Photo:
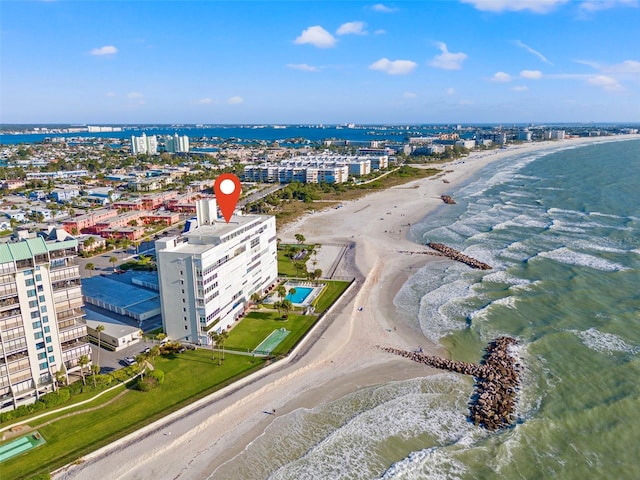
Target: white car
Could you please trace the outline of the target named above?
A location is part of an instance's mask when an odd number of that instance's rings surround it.
[[[128,366],[129,366],[133,365],[137,363],[134,357],[125,357],[123,360],[124,363]]]

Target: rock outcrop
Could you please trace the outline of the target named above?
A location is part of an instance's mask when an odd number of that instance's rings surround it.
[[[439,252],[443,255],[454,260],[468,265],[473,268],[484,270],[489,270],[493,268],[489,265],[473,258],[465,255],[458,251],[452,248],[440,243],[431,242],[426,244],[428,247]]]
[[[481,364],[476,364],[450,360],[435,356],[388,347],[379,347],[384,351],[395,354],[432,367],[473,376],[476,378],[475,391],[470,403],[469,412],[469,420],[475,424],[492,431],[511,425],[515,419],[514,414],[516,403],[516,396],[520,383],[520,365],[510,349],[517,344],[516,340],[510,337],[499,337],[488,345],[486,354]]]

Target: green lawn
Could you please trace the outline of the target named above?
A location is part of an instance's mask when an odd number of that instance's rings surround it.
[[[238,355],[226,354],[222,366],[218,366],[218,360],[213,361],[211,351],[200,349],[175,355],[171,358],[157,357],[155,366],[165,372],[165,383],[156,389],[145,393],[131,389],[121,397],[100,409],[69,417],[46,426],[39,426],[38,430],[48,443],[1,464],[2,480],[27,478],[37,473],[44,473],[64,465],[190,403],[261,367],[264,362],[260,359]],[[30,422],[31,426],[42,425],[54,417],[48,417],[41,420]],[[107,399],[101,397],[95,404],[105,403]],[[87,406],[77,407],[82,409],[94,406],[93,402]],[[106,395],[112,398],[120,391]],[[54,415],[61,416],[69,412]]]
[[[308,252],[315,247],[314,245],[284,244],[280,244],[277,251],[278,257],[278,276],[297,277],[306,277],[305,272],[300,270],[296,271],[296,270],[291,259],[285,256],[290,246],[301,250],[305,248]],[[294,262],[305,263],[309,257],[309,253],[303,258]]]
[[[248,351],[252,351],[256,347],[271,333],[277,329],[284,328],[292,332],[271,352],[275,355],[286,355],[291,349],[316,321],[317,317],[300,315],[290,312],[286,320],[281,319],[281,314],[274,311],[256,311],[250,313],[244,318],[230,331],[229,337],[223,346]]]
[[[326,285],[321,295],[312,303],[317,313],[321,313],[328,309],[331,304],[344,293],[351,282],[344,281],[322,280],[321,282],[326,284]]]

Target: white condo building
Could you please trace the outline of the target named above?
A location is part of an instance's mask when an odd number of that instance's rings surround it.
[[[188,153],[190,149],[189,138],[187,135],[179,136],[176,132],[173,136],[169,135],[165,136],[164,140],[166,152],[171,153]]]
[[[131,139],[131,144],[132,154],[145,154],[154,155],[158,153],[158,144],[156,136],[147,136],[144,132],[140,137],[132,136]]]
[[[158,269],[163,328],[170,339],[206,344],[211,343],[208,333],[211,329],[218,331],[229,328],[244,311],[253,293],[264,294],[277,280],[277,259],[275,217],[262,215],[234,215],[228,224],[217,215],[216,202],[212,199],[204,199],[197,202],[197,227],[176,237],[166,237],[156,241],[156,255]]]
[[[52,391],[57,372],[72,372],[80,369],[78,362],[81,356],[91,357],[91,350],[88,341],[80,279],[79,267],[76,261],[78,241],[74,239],[60,242],[46,242],[40,237],[14,243],[0,244],[0,411],[9,410],[21,405],[35,402],[41,395]]]

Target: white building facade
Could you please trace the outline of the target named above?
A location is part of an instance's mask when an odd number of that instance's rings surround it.
[[[162,238],[156,241],[156,251],[161,301],[163,328],[168,337],[175,340],[204,344],[212,343],[207,332],[228,329],[244,312],[254,292],[262,295],[275,284],[277,277],[277,261],[275,217],[260,215],[234,215],[228,224],[217,216],[215,200],[210,199],[198,201],[198,227],[179,236]]]
[[[19,242],[0,245],[0,411],[9,410],[21,405],[35,402],[40,396],[53,390],[56,373],[77,371],[81,368],[78,363],[81,356],[86,355],[90,360],[91,351],[88,341],[80,279],[79,267],[75,259],[77,255],[77,240],[73,239],[60,242],[47,242],[38,237]]]
[[[139,154],[145,154],[154,155],[158,153],[158,142],[156,136],[147,136],[144,132],[140,137],[132,136],[131,139],[131,146],[132,154],[136,155]]]

